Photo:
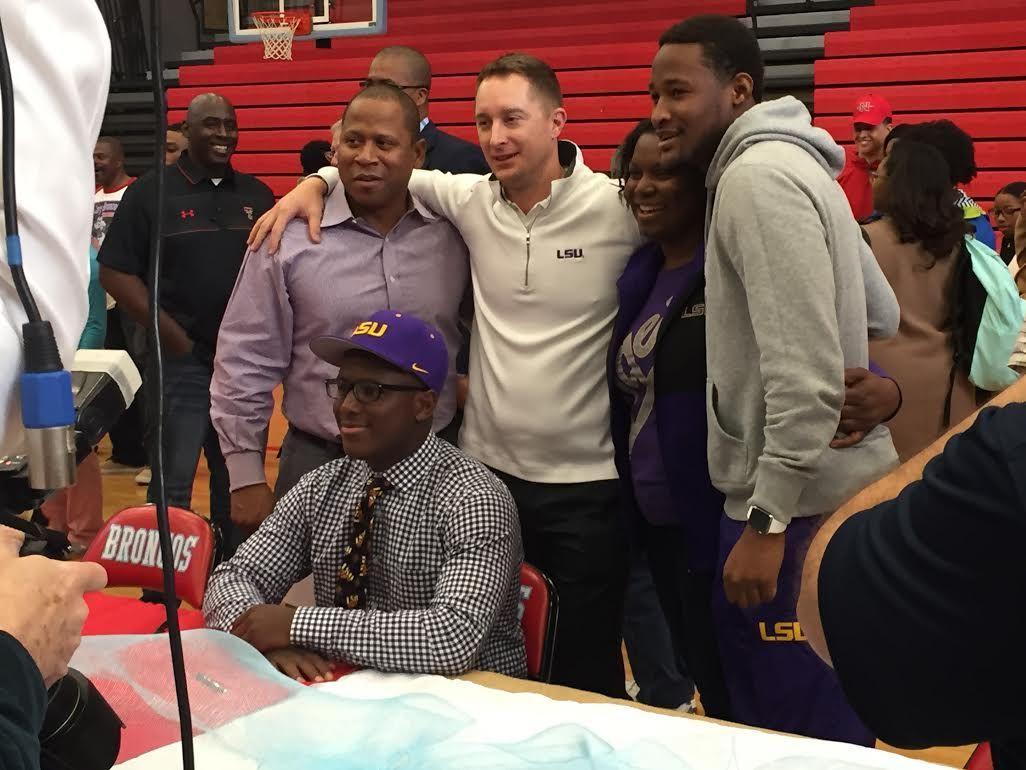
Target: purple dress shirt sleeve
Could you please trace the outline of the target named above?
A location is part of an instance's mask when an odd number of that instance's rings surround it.
[[[265,247],[255,252],[248,252],[221,324],[211,388],[211,420],[218,434],[229,472],[231,490],[265,482],[264,458],[269,420],[274,407],[273,392],[285,376],[291,361],[293,342],[293,310],[289,299],[283,265],[279,257],[267,255]]]

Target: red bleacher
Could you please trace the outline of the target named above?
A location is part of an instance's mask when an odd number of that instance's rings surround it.
[[[878,84],[894,83],[941,82],[977,80],[990,81],[1026,76],[1026,49],[1015,50],[964,52],[883,56],[878,55],[852,59],[823,59],[815,63],[815,84],[824,86],[873,83]]]
[[[918,53],[923,52],[975,51],[984,47],[988,50],[1021,48],[1026,37],[1026,20],[1012,20],[999,23],[985,22],[922,27],[918,28],[862,29],[845,32],[826,32],[826,49],[829,57],[872,56]],[[918,0],[905,0],[913,4]]]
[[[426,34],[418,32],[396,33],[390,31],[387,35],[350,39],[343,48],[347,57],[373,56],[384,44],[414,46],[430,57],[435,53],[450,52],[475,52],[483,49],[510,48],[505,41],[519,37],[530,38],[530,44],[536,47],[561,47],[569,42],[566,30],[561,26],[544,28],[508,30],[503,28],[466,32],[462,30]],[[629,25],[611,22],[596,24],[581,23],[573,28],[572,41],[574,45],[607,44],[611,42],[654,42],[668,25],[667,21],[657,20],[650,22],[635,22]],[[253,61],[254,57],[248,46],[215,49],[215,65]],[[335,49],[317,48],[313,43],[301,41],[293,51],[293,60],[332,59]],[[733,6],[735,0],[710,0],[710,5],[721,8]],[[693,12],[698,9],[685,7],[685,11]]]
[[[561,71],[585,70],[591,72],[614,73],[625,67],[642,67],[647,71],[657,47],[653,40],[644,42],[579,45],[575,43],[548,47],[534,45],[521,47],[505,46],[467,52],[430,54],[434,76],[468,75],[476,76],[482,65],[511,50],[528,50]],[[334,58],[298,59],[296,51],[292,62],[261,61],[256,51],[249,51],[247,55],[256,57],[252,62],[182,67],[179,72],[180,86],[287,83],[292,84],[316,81],[347,79],[357,80],[365,76],[372,55],[344,59],[338,52]],[[459,93],[460,98],[473,99],[472,87],[469,93]],[[326,49],[317,49],[322,55]],[[253,46],[241,46],[247,50]]]
[[[948,83],[942,84],[864,85],[824,88],[816,88],[816,115],[837,114],[850,114],[857,99],[868,91],[885,96],[894,105],[897,112],[910,114],[907,122],[922,120],[915,117],[915,113],[945,111],[963,112],[965,121],[971,119],[978,110],[992,110],[991,120],[997,119],[1003,110],[1026,105],[1026,81],[1008,81],[1004,82]],[[975,138],[986,138],[975,134]]]
[[[188,101],[199,93],[215,89],[236,104],[241,135],[234,164],[241,170],[259,175],[279,196],[292,188],[300,171],[297,151],[312,138],[328,138],[328,127],[340,117],[344,104],[355,94],[375,52],[386,45],[409,44],[427,53],[433,66],[431,118],[446,131],[474,142],[473,107],[476,74],[485,63],[513,49],[539,55],[558,71],[570,120],[563,135],[581,146],[590,167],[606,171],[616,147],[636,122],[651,113],[646,84],[659,33],[682,18],[701,11],[743,15],[745,0],[652,0],[631,8],[629,24],[622,4],[613,0],[590,0],[558,6],[558,24],[552,23],[554,11],[550,0],[520,0],[514,10],[495,0],[478,0],[471,15],[464,0],[390,0],[387,35],[331,39],[331,48],[317,48],[313,41],[296,40],[291,62],[263,61],[263,46],[256,44],[217,47],[213,64],[184,66],[179,71],[179,87],[168,90],[169,122],[183,120]]]
[[[852,30],[891,29],[921,30],[925,27],[956,24],[960,21],[974,22],[979,19],[971,13],[972,9],[960,0],[928,0],[924,2],[898,0],[888,3],[878,3],[873,6],[851,8],[850,19]],[[1018,0],[988,0],[986,7],[987,14],[1012,21],[1024,19],[1023,4]]]
[[[548,60],[559,72],[570,120],[564,135],[582,146],[588,164],[605,170],[617,144],[636,121],[650,114],[645,85],[659,32],[686,15],[698,12],[744,13],[744,0],[653,0],[631,8],[631,23],[624,23],[622,5],[614,0],[590,0],[559,6],[559,24],[553,24],[550,0],[521,0],[513,10],[494,0],[480,0],[469,15],[464,0],[389,0],[389,32],[381,36],[332,39],[330,48],[317,48],[312,40],[295,41],[293,62],[263,62],[260,44],[218,47],[214,64],[181,67],[178,88],[169,90],[169,121],[180,120],[191,97],[215,88],[237,105],[241,129],[237,167],[260,175],[279,195],[291,188],[299,171],[297,150],[312,138],[324,138],[365,74],[372,54],[387,44],[412,44],[429,55],[434,71],[431,116],[445,130],[473,141],[476,136],[472,121],[475,75],[484,63],[510,50],[525,50]],[[824,58],[815,64],[814,110],[817,122],[841,142],[851,142],[850,113],[856,99],[867,91],[884,94],[893,103],[899,123],[950,117],[976,138],[980,175],[969,188],[972,195],[988,201],[1003,183],[1026,177],[1026,113],[1016,108],[1026,104],[1026,0],[991,0],[987,11],[1002,18],[1000,23],[954,23],[966,16],[962,0],[876,0],[876,5],[851,9],[851,31],[826,33]]]
[[[851,31],[826,32],[824,58],[815,63],[814,111],[816,123],[841,142],[852,142],[851,112],[857,99],[868,92],[884,95],[894,107],[896,124],[949,118],[974,137],[979,174],[967,190],[980,201],[989,201],[997,190],[1009,182],[1026,178],[1026,113],[1021,109],[1026,103],[1026,0],[990,0],[986,14],[1001,21],[981,23],[960,0],[876,0],[876,5],[851,9]]]

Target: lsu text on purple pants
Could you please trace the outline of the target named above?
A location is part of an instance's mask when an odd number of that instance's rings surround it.
[[[735,719],[743,724],[810,737],[873,746],[875,739],[851,708],[832,669],[821,661],[806,641],[797,621],[796,608],[806,550],[824,517],[795,518],[787,528],[785,551],[775,600],[752,610],[742,610],[727,601],[723,588],[723,566],[746,524],[723,517],[721,521],[719,558],[712,600],[724,672]]]

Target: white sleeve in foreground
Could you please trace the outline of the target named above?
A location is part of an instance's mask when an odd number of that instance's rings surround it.
[[[15,91],[16,186],[19,227],[26,275],[43,319],[51,321],[64,365],[69,367],[86,319],[94,177],[92,154],[105,110],[110,74],[110,40],[98,8],[94,0],[62,0],[58,2],[37,2],[33,0],[0,0],[0,9]],[[21,327],[26,317],[13,285],[4,242],[0,243],[0,455],[21,452],[24,440],[16,386],[22,368]]]

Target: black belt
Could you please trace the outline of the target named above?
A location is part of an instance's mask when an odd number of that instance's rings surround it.
[[[298,438],[308,443],[313,444],[330,453],[335,453],[337,457],[342,458],[345,454],[340,439],[332,440],[325,439],[302,430],[289,423],[289,433],[293,434]]]

